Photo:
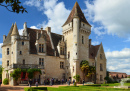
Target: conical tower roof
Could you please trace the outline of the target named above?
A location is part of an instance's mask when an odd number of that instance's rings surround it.
[[[3,43],[3,45],[6,45],[11,43],[11,36],[13,29],[14,25],[13,23],[8,34],[6,38]]]
[[[89,25],[90,26],[91,26],[86,19],[78,3],[77,4],[77,0],[76,2],[67,20],[63,25],[63,26],[71,22],[75,16],[76,16],[80,18],[80,22],[81,21]]]
[[[10,35],[19,35],[19,34],[16,23],[15,24],[13,28],[12,34]]]

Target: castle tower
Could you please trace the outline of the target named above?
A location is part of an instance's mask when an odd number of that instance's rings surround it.
[[[16,39],[20,38],[19,37],[19,34],[16,23],[15,22],[12,33],[11,34],[11,63],[17,63],[16,59],[17,61],[17,43]]]
[[[77,2],[76,2],[68,18],[65,23],[64,23],[62,27],[63,29],[63,31],[62,31],[65,38],[65,41],[67,41],[67,54],[69,55],[69,59],[68,57],[65,58],[68,58],[66,64],[70,69],[69,68],[69,72],[68,77],[66,74],[66,77],[73,78],[76,74],[80,75],[80,76],[83,80],[83,75],[81,70],[80,67],[80,62],[83,60],[88,60],[89,62],[89,36],[91,32],[91,26],[86,19],[81,9],[80,8],[80,7]]]

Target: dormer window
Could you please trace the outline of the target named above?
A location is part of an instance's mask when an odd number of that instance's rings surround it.
[[[42,52],[43,54],[44,50],[44,44],[39,44],[39,52]]]
[[[64,47],[60,47],[60,55],[64,55]]]

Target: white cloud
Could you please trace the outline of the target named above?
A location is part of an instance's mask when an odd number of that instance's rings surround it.
[[[43,5],[41,1],[41,4],[37,5],[35,5],[35,3],[37,1],[33,0],[29,0],[25,2],[25,4],[31,6],[35,6],[38,10],[43,11],[43,15],[44,13],[47,17],[48,21],[49,22],[43,21],[44,22],[37,25],[38,26],[43,26],[44,28],[48,26],[51,27],[52,32],[59,33],[63,32],[62,31],[62,27],[61,27],[67,19],[68,16],[70,12],[70,10],[67,10],[65,7],[64,3],[62,2],[56,2],[59,0],[43,0]],[[44,8],[41,8],[42,7]]]
[[[20,35],[24,34],[23,33],[23,30],[25,29],[20,29],[18,30]],[[30,28],[35,29],[39,29],[35,26],[31,26]]]
[[[30,28],[35,29],[39,29],[35,26],[31,26]]]
[[[130,42],[130,36],[128,39],[123,42]]]
[[[1,45],[2,47],[3,43],[0,43],[0,54],[2,54],[2,50]]]
[[[94,41],[93,40],[92,45],[98,45],[99,43],[99,41]]]
[[[23,31],[23,29],[20,29],[18,30],[20,35],[22,35]]]
[[[129,19],[130,14],[129,10],[130,6],[130,0],[95,0],[91,3],[87,1],[85,2],[87,9],[85,10],[86,14],[85,14],[87,18],[93,20],[93,22],[97,22],[107,29],[107,32],[108,34],[117,35],[120,37],[129,37],[130,35],[130,25],[129,27],[130,21],[130,17]]]
[[[125,48],[120,51],[115,51],[109,52],[111,51],[105,52],[107,60],[107,67],[109,71],[122,72],[127,72],[125,73],[130,74],[130,65],[129,67],[130,63],[130,48]]]

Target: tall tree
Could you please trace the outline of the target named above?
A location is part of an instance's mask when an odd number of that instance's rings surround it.
[[[80,64],[80,67],[83,72],[84,76],[84,80],[85,80],[85,76],[88,77],[90,77],[92,73],[93,75],[95,72],[95,67],[94,66],[90,66],[88,61],[86,60],[82,60]]]
[[[18,0],[0,0],[0,6],[1,6],[5,7],[8,11],[13,12],[19,13],[19,12],[23,13],[28,11],[25,10],[27,9],[25,8],[21,5],[20,6],[21,2]]]

